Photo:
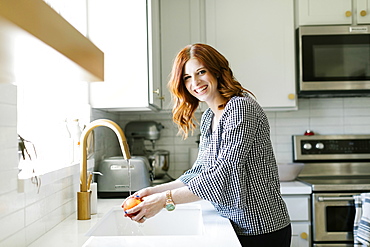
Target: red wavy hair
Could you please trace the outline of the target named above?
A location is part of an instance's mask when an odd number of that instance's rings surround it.
[[[178,125],[179,131],[185,140],[188,136],[189,132],[195,130],[197,121],[194,114],[199,105],[199,100],[187,91],[183,78],[184,69],[185,65],[189,59],[194,58],[198,59],[205,67],[210,72],[218,79],[218,90],[225,99],[226,103],[219,106],[219,109],[223,109],[228,101],[234,96],[245,96],[246,93],[254,94],[246,89],[234,78],[232,70],[230,69],[228,60],[214,48],[208,45],[199,43],[186,46],[180,51],[175,58],[170,79],[168,83],[168,87],[171,93],[174,104],[172,109],[173,117],[173,121]]]

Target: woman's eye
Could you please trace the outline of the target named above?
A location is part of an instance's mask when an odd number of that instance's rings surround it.
[[[206,70],[203,70],[199,71],[199,74],[202,75],[206,73]]]
[[[183,79],[185,81],[189,79],[191,77],[189,76],[184,76]]]

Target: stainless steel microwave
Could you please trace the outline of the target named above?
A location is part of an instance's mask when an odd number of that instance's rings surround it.
[[[298,61],[298,95],[301,97],[340,96],[370,96],[370,26],[364,25],[358,26],[304,26],[297,29],[297,49]]]

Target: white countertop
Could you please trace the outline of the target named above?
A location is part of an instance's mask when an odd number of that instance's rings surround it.
[[[283,196],[284,195],[295,195],[310,194],[312,193],[312,189],[311,186],[299,181],[293,181],[289,182],[280,182],[281,187],[280,190]]]
[[[110,240],[121,246],[115,237],[93,237],[89,239],[89,236],[85,236],[89,229],[94,225],[113,207],[121,204],[124,199],[98,199],[98,214],[92,215],[91,220],[76,220],[76,214],[73,214],[59,224],[50,231],[45,234],[30,245],[30,247],[48,247],[52,243],[52,247],[62,247],[67,246],[72,247],[91,246],[108,246]],[[190,241],[192,246],[207,246],[215,240],[212,236],[221,236],[213,246],[227,246],[229,247],[240,246],[236,236],[228,220],[218,215],[211,204],[205,201],[200,201],[202,208],[206,234],[198,236],[165,236],[166,241],[163,241],[163,237],[158,236],[154,237],[142,237],[140,240],[140,246],[156,246],[153,241],[155,239],[161,244],[157,246],[173,246],[174,241],[176,241],[176,246],[183,246],[177,243],[184,243],[184,246],[189,246]],[[281,191],[283,195],[290,195],[311,194],[311,187],[303,183],[296,181],[290,182],[281,182]],[[125,237],[125,244],[128,244],[129,238]],[[184,237],[184,241],[180,240]],[[220,242],[224,239],[224,243]]]

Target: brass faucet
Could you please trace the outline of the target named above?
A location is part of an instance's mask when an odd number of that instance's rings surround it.
[[[117,136],[124,158],[127,160],[131,158],[126,138],[121,128],[117,124],[110,120],[104,119],[100,119],[92,122],[84,129],[81,135],[80,142],[82,157],[81,155],[80,178],[80,192],[77,192],[77,220],[87,220],[91,219],[91,210],[90,199],[91,191],[89,191],[87,179],[87,140],[89,135],[95,127],[103,126],[107,127],[113,130]]]

